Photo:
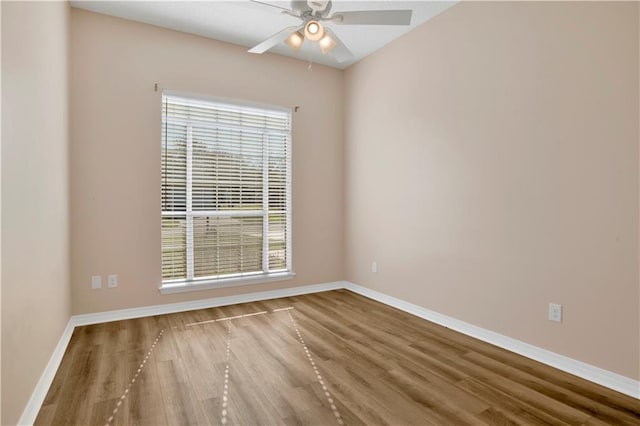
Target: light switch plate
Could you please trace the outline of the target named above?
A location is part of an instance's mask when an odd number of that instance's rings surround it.
[[[91,279],[91,288],[94,289],[98,289],[102,288],[102,285],[101,276],[92,276]]]

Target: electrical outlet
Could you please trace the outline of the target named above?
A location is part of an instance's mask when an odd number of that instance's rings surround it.
[[[118,276],[115,274],[112,274],[108,275],[108,286],[109,288],[113,288],[118,287]]]
[[[91,288],[94,289],[98,289],[102,288],[102,283],[101,276],[92,276],[91,279]]]
[[[561,323],[562,321],[562,305],[553,303],[549,303],[549,320]]]
[[[377,262],[373,261],[375,262],[372,262],[372,272],[377,274],[378,270]]]

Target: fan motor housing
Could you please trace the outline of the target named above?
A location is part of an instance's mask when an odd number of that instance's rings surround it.
[[[291,7],[293,11],[297,12],[301,15],[312,13],[317,16],[327,16],[331,9],[331,0],[291,0]]]

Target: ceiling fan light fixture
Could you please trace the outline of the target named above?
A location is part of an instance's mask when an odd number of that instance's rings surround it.
[[[323,54],[327,54],[328,53],[335,47],[337,43],[336,42],[329,34],[325,34],[324,36],[318,43]]]
[[[296,51],[300,50],[304,40],[304,36],[298,31],[296,31],[290,35],[285,41],[285,42],[292,50]]]
[[[319,41],[324,35],[324,30],[322,26],[319,22],[314,20],[309,20],[305,25],[304,32],[305,38],[306,38],[312,41]]]

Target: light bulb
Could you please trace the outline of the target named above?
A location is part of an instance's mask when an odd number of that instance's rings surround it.
[[[321,40],[320,38],[319,45],[321,50],[323,54],[326,54],[332,50],[336,45],[336,43],[334,39],[328,34],[326,34]]]
[[[301,48],[302,45],[304,40],[304,36],[298,31],[297,31],[293,33],[285,40],[285,42],[292,50],[297,51]]]
[[[324,34],[324,30],[321,24],[318,21],[312,20],[305,25],[304,34],[306,38],[312,41],[317,41],[322,38]]]

